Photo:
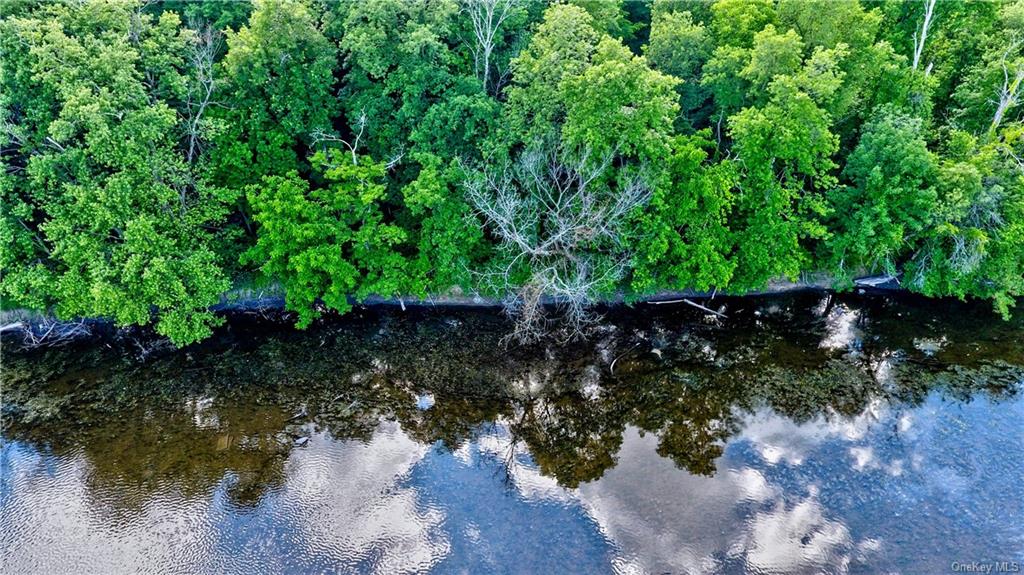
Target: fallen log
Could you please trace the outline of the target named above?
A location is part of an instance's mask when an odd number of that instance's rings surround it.
[[[654,305],[680,303],[684,303],[720,317],[727,318],[725,314],[702,305],[686,298],[681,298],[683,299],[660,301],[647,302]]]

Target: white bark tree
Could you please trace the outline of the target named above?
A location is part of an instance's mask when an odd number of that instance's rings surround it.
[[[358,131],[353,130],[353,137],[351,142],[340,137],[333,133],[320,129],[315,130],[309,135],[314,145],[323,145],[327,143],[339,143],[345,146],[349,151],[353,165],[358,165],[358,150],[360,142],[369,123],[369,119],[364,109],[360,111],[354,126]]]
[[[919,66],[923,52],[927,36],[933,19],[936,0],[923,0],[925,8],[924,17],[920,31],[914,33],[914,51],[912,63],[912,69],[917,70]],[[928,71],[932,68],[929,64]]]
[[[996,111],[989,129],[989,137],[993,137],[1004,120],[1006,112],[1018,105],[1020,101],[1020,88],[1024,78],[1024,66],[1019,61],[1015,67],[1015,71],[1011,72],[1011,66],[1007,59],[1022,45],[1022,40],[1016,38],[1004,51],[1000,61],[1004,80],[998,92],[998,99]]]
[[[607,178],[613,155],[595,159],[588,153],[572,154],[559,150],[534,150],[524,152],[517,161],[478,174],[466,182],[467,195],[499,241],[499,248],[505,257],[501,268],[491,273],[488,282],[511,294],[506,301],[506,310],[515,321],[512,337],[522,342],[534,341],[546,333],[549,322],[544,309],[545,297],[563,312],[568,340],[581,336],[594,318],[589,310],[600,290],[618,281],[624,274],[629,258],[623,239],[624,225],[628,214],[650,200],[650,189],[639,175],[627,178],[620,185],[608,185]],[[530,277],[524,282],[516,277],[525,267]]]
[[[209,107],[214,104],[213,97],[218,85],[214,63],[216,56],[223,46],[223,33],[215,29],[208,23],[192,25],[194,33],[188,45],[187,59],[191,73],[189,80],[184,106],[186,116],[185,127],[187,141],[186,158],[190,165],[194,163],[201,151],[203,135],[202,123],[203,117]]]
[[[474,37],[475,43],[473,49],[475,71],[482,83],[484,92],[488,94],[491,72],[491,62],[502,25],[511,14],[516,0],[464,0],[464,11],[468,14],[473,26]]]

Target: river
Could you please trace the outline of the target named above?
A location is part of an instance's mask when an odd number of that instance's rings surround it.
[[[208,342],[180,350],[125,336],[30,352],[5,348],[3,358],[3,426],[0,453],[0,573],[953,573],[970,565],[1013,568],[1024,563],[1024,320],[1001,321],[985,305],[901,297],[835,296],[811,292],[771,297],[715,299],[725,318],[678,304],[609,311],[588,341],[504,345],[508,326],[500,315],[486,310],[362,309],[299,332],[255,315],[238,314]]]

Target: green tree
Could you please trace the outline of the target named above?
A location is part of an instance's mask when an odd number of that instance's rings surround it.
[[[653,68],[680,79],[678,87],[682,116],[676,126],[691,128],[705,125],[711,112],[706,105],[709,95],[707,88],[700,84],[704,65],[710,57],[713,47],[711,35],[706,26],[695,20],[690,12],[657,11],[653,14],[649,42],[645,47],[644,51]]]
[[[710,24],[717,46],[731,46],[743,48],[749,48],[753,43],[755,34],[776,21],[776,12],[772,0],[719,0],[711,4],[712,19]]]
[[[469,289],[474,286],[472,274],[488,254],[482,230],[471,207],[461,194],[461,183],[466,177],[462,166],[457,158],[448,160],[431,154],[420,154],[416,158],[420,168],[417,178],[402,188],[403,200],[415,223],[406,227],[412,234],[410,242],[416,245],[416,255],[410,264],[409,275],[418,279],[417,284],[423,286],[424,292],[442,292],[454,287]]]
[[[282,176],[266,176],[261,184],[247,187],[256,222],[260,224],[257,243],[243,256],[247,262],[255,264],[269,277],[280,281],[285,288],[287,308],[298,314],[298,327],[306,327],[321,314],[316,304],[319,299],[328,308],[344,313],[350,309],[349,296],[361,299],[369,295],[401,295],[411,288],[405,278],[406,260],[397,248],[407,239],[403,229],[386,221],[381,205],[385,192],[386,166],[345,150],[329,149],[317,153],[311,161],[326,185],[314,188],[294,171]]]
[[[737,254],[736,287],[743,289],[759,286],[776,277],[794,277],[811,262],[813,243],[828,236],[821,221],[827,210],[822,194],[835,185],[833,156],[838,149],[838,137],[832,132],[832,117],[824,107],[841,88],[844,75],[839,65],[846,53],[842,46],[832,49],[818,48],[801,61],[802,41],[792,30],[782,35],[770,25],[755,35],[752,47],[747,50],[736,48],[736,59],[729,65],[735,68],[736,80],[722,78],[723,83],[732,82],[735,90],[746,91],[747,107],[729,117],[728,128],[741,169],[734,229],[737,234]]]
[[[934,118],[945,118],[954,106],[951,96],[956,85],[963,76],[965,70],[979,62],[987,44],[992,38],[1000,7],[1004,2],[992,2],[979,0],[936,1],[932,20],[924,46],[918,72],[923,75],[927,74],[930,85],[928,92],[934,107]],[[883,14],[882,37],[900,54],[910,59],[914,52],[914,40],[920,38],[926,3],[890,0],[879,4]]]
[[[820,221],[826,210],[820,192],[831,187],[833,179],[829,174],[834,165],[830,157],[838,147],[837,138],[829,131],[829,118],[807,94],[797,89],[793,83],[784,78],[772,84],[772,100],[762,108],[747,108],[730,119],[730,130],[738,157],[743,166],[738,203],[739,219],[736,284],[741,289],[759,286],[771,279],[781,277],[795,278],[811,260],[805,240],[821,239],[827,234]]]
[[[998,141],[981,144],[971,135],[961,132],[951,132],[944,160],[940,168],[938,196],[933,226],[908,265],[903,283],[910,288],[930,296],[978,297],[991,299],[996,310],[1007,318],[1016,298],[1024,294],[1024,153],[1024,125],[1018,123],[1001,129]]]
[[[655,188],[649,207],[638,218],[635,256],[633,263],[632,289],[640,293],[661,289],[688,289],[707,290],[729,286],[736,265],[732,252],[734,245],[734,234],[729,225],[729,218],[734,205],[737,174],[732,161],[710,162],[708,150],[714,146],[707,138],[710,134],[705,131],[691,136],[677,136],[673,142],[673,149],[663,181]]]
[[[504,115],[507,140],[485,167],[467,178],[471,200],[498,244],[484,280],[500,293],[515,293],[516,336],[526,341],[539,335],[545,322],[540,298],[554,294],[564,305],[572,335],[577,335],[590,317],[586,309],[599,294],[613,291],[626,274],[633,247],[627,243],[629,217],[649,200],[651,183],[656,180],[671,149],[672,124],[679,110],[675,90],[678,80],[651,69],[643,57],[633,55],[621,42],[593,31],[589,14],[575,6],[557,5],[548,9],[535,37],[514,64],[514,78]]]
[[[331,8],[340,24],[340,47],[351,68],[346,76],[342,99],[348,118],[355,118],[365,114],[367,121],[367,148],[372,155],[383,158],[392,158],[407,148],[410,136],[424,120],[433,105],[442,100],[457,102],[450,107],[477,114],[488,109],[472,100],[472,96],[481,92],[481,84],[469,73],[461,77],[457,72],[461,67],[470,72],[469,53],[454,50],[453,38],[460,6],[453,0],[426,2],[406,2],[402,0],[376,0],[369,2],[336,3]],[[437,142],[443,147],[447,130],[429,134],[420,129],[417,142]],[[436,128],[432,122],[427,130]],[[416,151],[431,151],[420,148]]]
[[[508,99],[505,109],[503,127],[505,141],[512,143],[531,143],[557,139],[559,126],[564,119],[565,109],[563,102],[562,83],[564,79],[579,76],[587,67],[601,37],[592,26],[592,18],[584,9],[569,5],[553,5],[545,11],[543,21],[527,46],[513,61],[513,83],[507,91]]]
[[[639,26],[630,21],[625,6],[624,0],[569,0],[570,4],[581,7],[591,15],[593,28],[598,31],[626,43],[630,41]]]
[[[562,100],[566,111],[561,133],[563,143],[581,150],[586,149],[597,155],[615,154],[648,162],[659,160],[667,156],[669,136],[678,107],[674,90],[679,80],[651,69],[643,57],[634,55],[620,42],[606,36],[599,42],[587,68],[578,76],[565,79],[562,84]]]
[[[180,97],[185,85],[183,56],[189,37],[172,12],[153,17],[131,3],[83,3],[79,4],[41,4],[0,24],[0,37],[11,58],[4,58],[2,80],[5,85],[3,104],[8,141],[18,150],[4,161],[18,175],[3,179],[3,236],[14,248],[4,250],[2,292],[16,304],[40,308],[52,306],[59,317],[110,317],[120,325],[148,324],[155,319],[156,330],[181,345],[204,338],[220,320],[206,310],[229,285],[211,245],[210,229],[222,222],[232,197],[194,177],[178,147],[178,116],[166,101]]]
[[[236,30],[247,22],[253,9],[252,1],[248,0],[221,1],[217,0],[160,0],[154,4],[153,8],[162,11],[174,12],[180,15],[182,21],[186,23],[194,23],[205,22],[212,26],[214,30],[220,31],[228,28]]]
[[[837,189],[831,196],[836,218],[835,233],[830,242],[833,265],[842,276],[848,277],[863,268],[871,270],[881,269],[891,274],[897,273],[897,267],[922,239],[922,232],[931,225],[937,194],[935,187],[937,172],[936,160],[924,140],[922,121],[909,116],[890,106],[879,108],[865,126],[859,143],[848,159],[843,174],[853,185]]]
[[[1003,6],[999,13],[999,20],[981,57],[968,68],[953,93],[953,97],[958,106],[955,115],[957,125],[961,129],[992,138],[1004,123],[1011,123],[1021,116],[1020,103],[1024,94],[1024,0]]]
[[[329,129],[338,107],[333,90],[337,50],[318,29],[315,16],[306,4],[297,0],[257,0],[248,23],[236,32],[227,31],[227,52],[221,64],[221,73],[225,81],[223,103],[229,109],[222,114],[220,131],[211,158],[218,183],[237,188],[260,181],[264,175],[281,175],[300,168],[305,149],[311,142],[311,134]]]

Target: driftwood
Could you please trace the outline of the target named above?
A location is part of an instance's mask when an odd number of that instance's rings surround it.
[[[681,299],[660,301],[647,302],[654,305],[684,303],[723,318],[727,318],[727,316],[723,313],[709,308],[686,298]]]
[[[881,275],[879,276],[873,276],[857,278],[853,280],[854,285],[858,288],[860,293],[864,293],[863,289],[868,289],[883,292],[889,292],[898,291],[903,289],[900,277],[889,275]]]
[[[22,347],[29,349],[41,347],[53,347],[67,344],[92,332],[84,319],[72,322],[65,322],[50,318],[41,321],[33,322],[18,321],[0,327],[0,333],[12,332],[20,336]]]

